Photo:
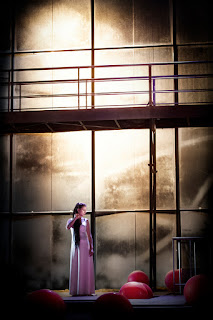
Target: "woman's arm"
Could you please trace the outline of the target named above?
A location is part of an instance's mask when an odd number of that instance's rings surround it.
[[[90,246],[89,255],[92,256],[94,252],[93,251],[93,241],[90,230],[90,225],[88,220],[87,219],[86,229],[89,242]]]
[[[77,213],[74,219],[69,219],[67,222],[66,229],[68,229],[68,230],[72,227],[73,227],[76,220],[80,218],[80,215],[78,214]]]

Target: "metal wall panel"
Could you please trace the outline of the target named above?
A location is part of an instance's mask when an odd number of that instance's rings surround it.
[[[212,187],[213,181],[212,163],[213,137],[213,128],[181,128],[180,131],[180,205],[181,209],[199,209],[208,208],[209,203],[211,195],[210,192]]]
[[[14,266],[17,273],[23,279],[22,286],[26,290],[45,288],[51,288],[51,261],[52,249],[51,245],[52,233],[52,220],[51,216],[38,216],[32,217],[16,217],[13,221],[13,236],[12,259],[13,266]]]
[[[176,194],[175,181],[176,177],[175,176],[175,129],[157,129],[156,138],[157,174],[156,200],[157,204],[157,209],[162,210],[168,210],[175,209],[176,204],[175,199],[176,199],[175,192]]]
[[[37,50],[54,49],[81,48],[90,47],[90,36],[91,24],[90,17],[91,13],[90,4],[90,0],[83,0],[79,1],[71,0],[45,0],[47,1],[39,0],[35,0],[31,1],[21,0],[16,7],[15,15],[16,27],[16,51]]]
[[[149,161],[149,134],[148,130],[124,130],[126,131],[96,132],[96,196],[96,210],[121,210],[144,209],[148,209],[149,205],[149,169],[148,165]]]
[[[156,286],[161,288],[165,287],[165,277],[168,271],[169,271],[173,268],[172,253],[172,239],[176,234],[176,216],[173,214],[168,214],[160,213],[162,214],[157,214],[156,221],[156,277]]]
[[[52,211],[67,211],[72,210],[77,202],[82,202],[87,204],[87,210],[91,211],[91,132],[80,132],[58,133],[52,135]]]
[[[9,193],[10,173],[10,136],[8,135],[0,135],[0,151],[1,149],[0,156],[0,206],[0,212],[9,212]]]
[[[52,168],[51,153],[51,134],[22,134],[14,136],[14,154],[13,173],[14,171],[13,180],[13,210],[16,212],[22,212],[51,211],[51,172]]]

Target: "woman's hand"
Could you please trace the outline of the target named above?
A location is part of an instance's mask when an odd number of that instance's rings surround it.
[[[81,215],[80,214],[76,214],[74,218],[75,219],[69,219],[67,222],[66,229],[68,230],[72,227],[74,226],[76,220],[81,219]]]

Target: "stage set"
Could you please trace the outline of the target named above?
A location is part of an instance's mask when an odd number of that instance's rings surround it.
[[[28,294],[24,309],[29,310],[34,310],[35,319],[39,316],[43,315],[42,320],[51,315],[54,319],[80,319],[84,320],[109,319],[140,319],[143,317],[162,317],[165,319],[181,319],[186,319],[196,317],[206,313],[211,312],[212,290],[212,276],[202,274],[191,276],[196,270],[196,258],[193,257],[194,266],[187,270],[181,269],[174,269],[168,272],[165,278],[165,283],[167,290],[153,292],[149,285],[149,278],[143,271],[137,270],[130,273],[126,283],[118,290],[112,290],[106,289],[96,290],[94,294],[90,295],[70,295],[69,290],[57,290],[53,291],[46,289],[38,290]],[[183,237],[177,237],[172,240],[179,242],[184,241]],[[187,241],[197,242],[199,238],[187,238]],[[194,250],[194,255],[196,254],[196,250]]]

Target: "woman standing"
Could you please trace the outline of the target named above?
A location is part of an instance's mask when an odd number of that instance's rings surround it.
[[[73,211],[73,219],[69,219],[67,222],[66,228],[71,230],[72,238],[70,260],[70,273],[69,290],[71,295],[91,295],[95,293],[94,275],[93,256],[93,244],[92,237],[90,231],[90,227],[88,219],[84,218],[86,211],[86,204],[82,203],[77,203]]]

